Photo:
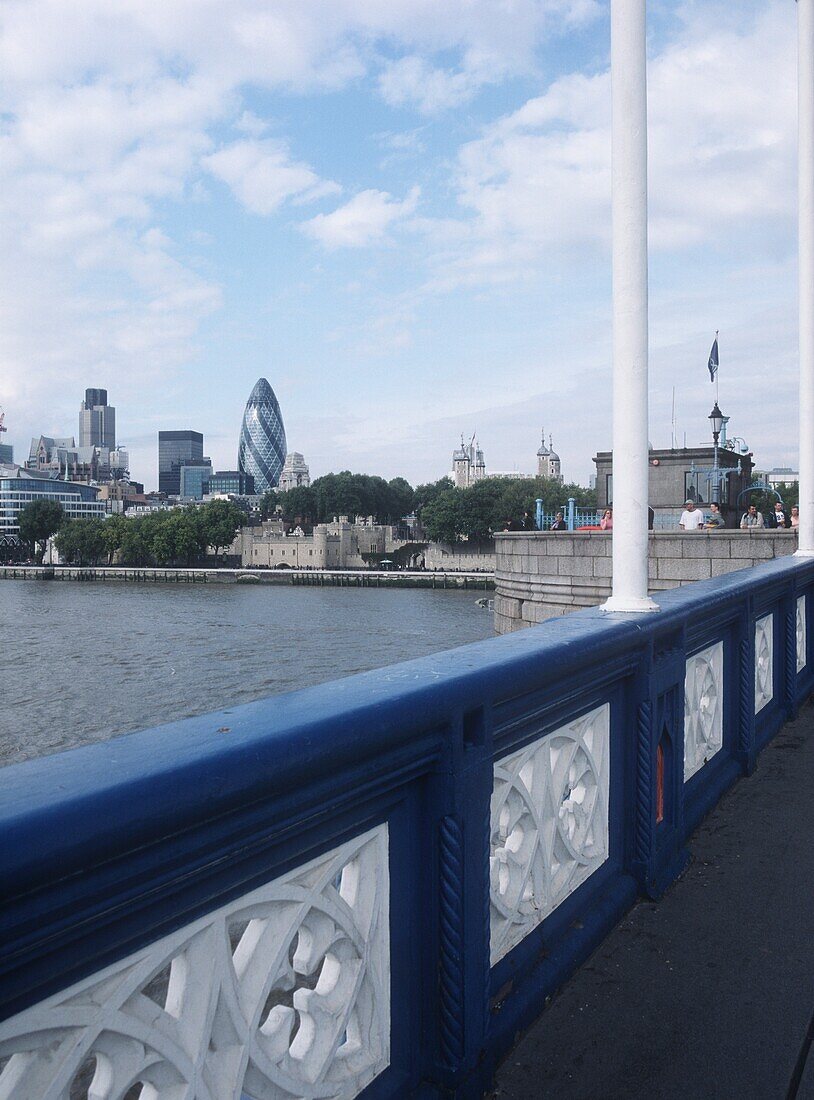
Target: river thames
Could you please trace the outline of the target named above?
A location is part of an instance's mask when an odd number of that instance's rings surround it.
[[[286,586],[93,584],[70,582],[7,580],[0,582],[3,699],[0,711],[0,766],[337,678],[490,637],[493,633],[493,614],[476,606],[475,592],[290,587]]]

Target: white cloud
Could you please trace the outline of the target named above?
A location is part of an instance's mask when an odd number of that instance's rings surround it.
[[[301,201],[309,201],[340,191],[339,186],[333,182],[321,180],[307,165],[291,160],[287,146],[284,142],[269,138],[262,140],[245,140],[236,142],[202,158],[202,165],[230,187],[240,202],[251,212],[262,215],[272,214],[287,199],[296,198]]]
[[[302,224],[303,231],[329,249],[344,247],[363,247],[380,240],[391,226],[408,218],[415,211],[420,193],[419,187],[413,187],[403,201],[394,200],[388,193],[371,189],[360,192],[345,204],[329,214],[320,214]]]
[[[423,113],[430,114],[459,106],[471,99],[484,84],[492,82],[487,75],[465,70],[453,72],[431,66],[423,57],[411,55],[390,63],[384,69],[379,78],[379,89],[385,101],[392,106],[414,106]]]

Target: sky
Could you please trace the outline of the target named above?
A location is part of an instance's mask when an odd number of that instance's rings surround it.
[[[0,21],[0,396],[17,462],[25,459],[31,435],[75,435],[85,387],[107,387],[135,479],[157,485],[157,431],[184,428],[201,431],[216,468],[234,468],[243,406],[258,376],[268,378],[281,404],[290,449],[304,453],[313,477],[341,468],[424,483],[448,473],[456,441],[477,432],[489,470],[534,472],[542,427],[553,436],[566,479],[587,483],[594,453],[611,446],[610,138],[609,3],[603,0],[195,0],[4,0]],[[791,0],[649,0],[650,328],[651,443],[670,446],[673,390],[678,443],[705,444],[714,392],[705,366],[715,331],[720,330],[720,405],[763,468],[796,464],[796,9]]]

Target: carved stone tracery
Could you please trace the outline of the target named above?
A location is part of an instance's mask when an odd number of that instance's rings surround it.
[[[721,749],[723,742],[723,643],[719,641],[687,659],[684,690],[684,778],[685,782],[695,774]]]
[[[605,704],[557,729],[495,763],[491,816],[491,961],[493,966],[556,908],[608,858],[609,738],[609,704]]]
[[[771,701],[774,693],[773,686],[774,665],[773,658],[773,614],[768,614],[755,622],[755,715]]]
[[[382,825],[141,950],[96,975],[0,1024],[0,1057],[9,1058],[0,1075],[0,1098],[19,1100],[66,1100],[88,1064],[93,1077],[84,1094],[91,1100],[119,1100],[140,1084],[140,1100],[277,1100],[356,1097],[390,1062],[388,826]]]

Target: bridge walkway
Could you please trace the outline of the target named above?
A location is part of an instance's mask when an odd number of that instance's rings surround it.
[[[810,701],[761,754],[755,774],[737,783],[688,842],[692,860],[687,870],[659,902],[640,901],[558,994],[507,1057],[496,1077],[495,1100],[530,1100],[552,1096],[559,1100],[669,1100],[814,1100],[814,770],[814,702]]]

